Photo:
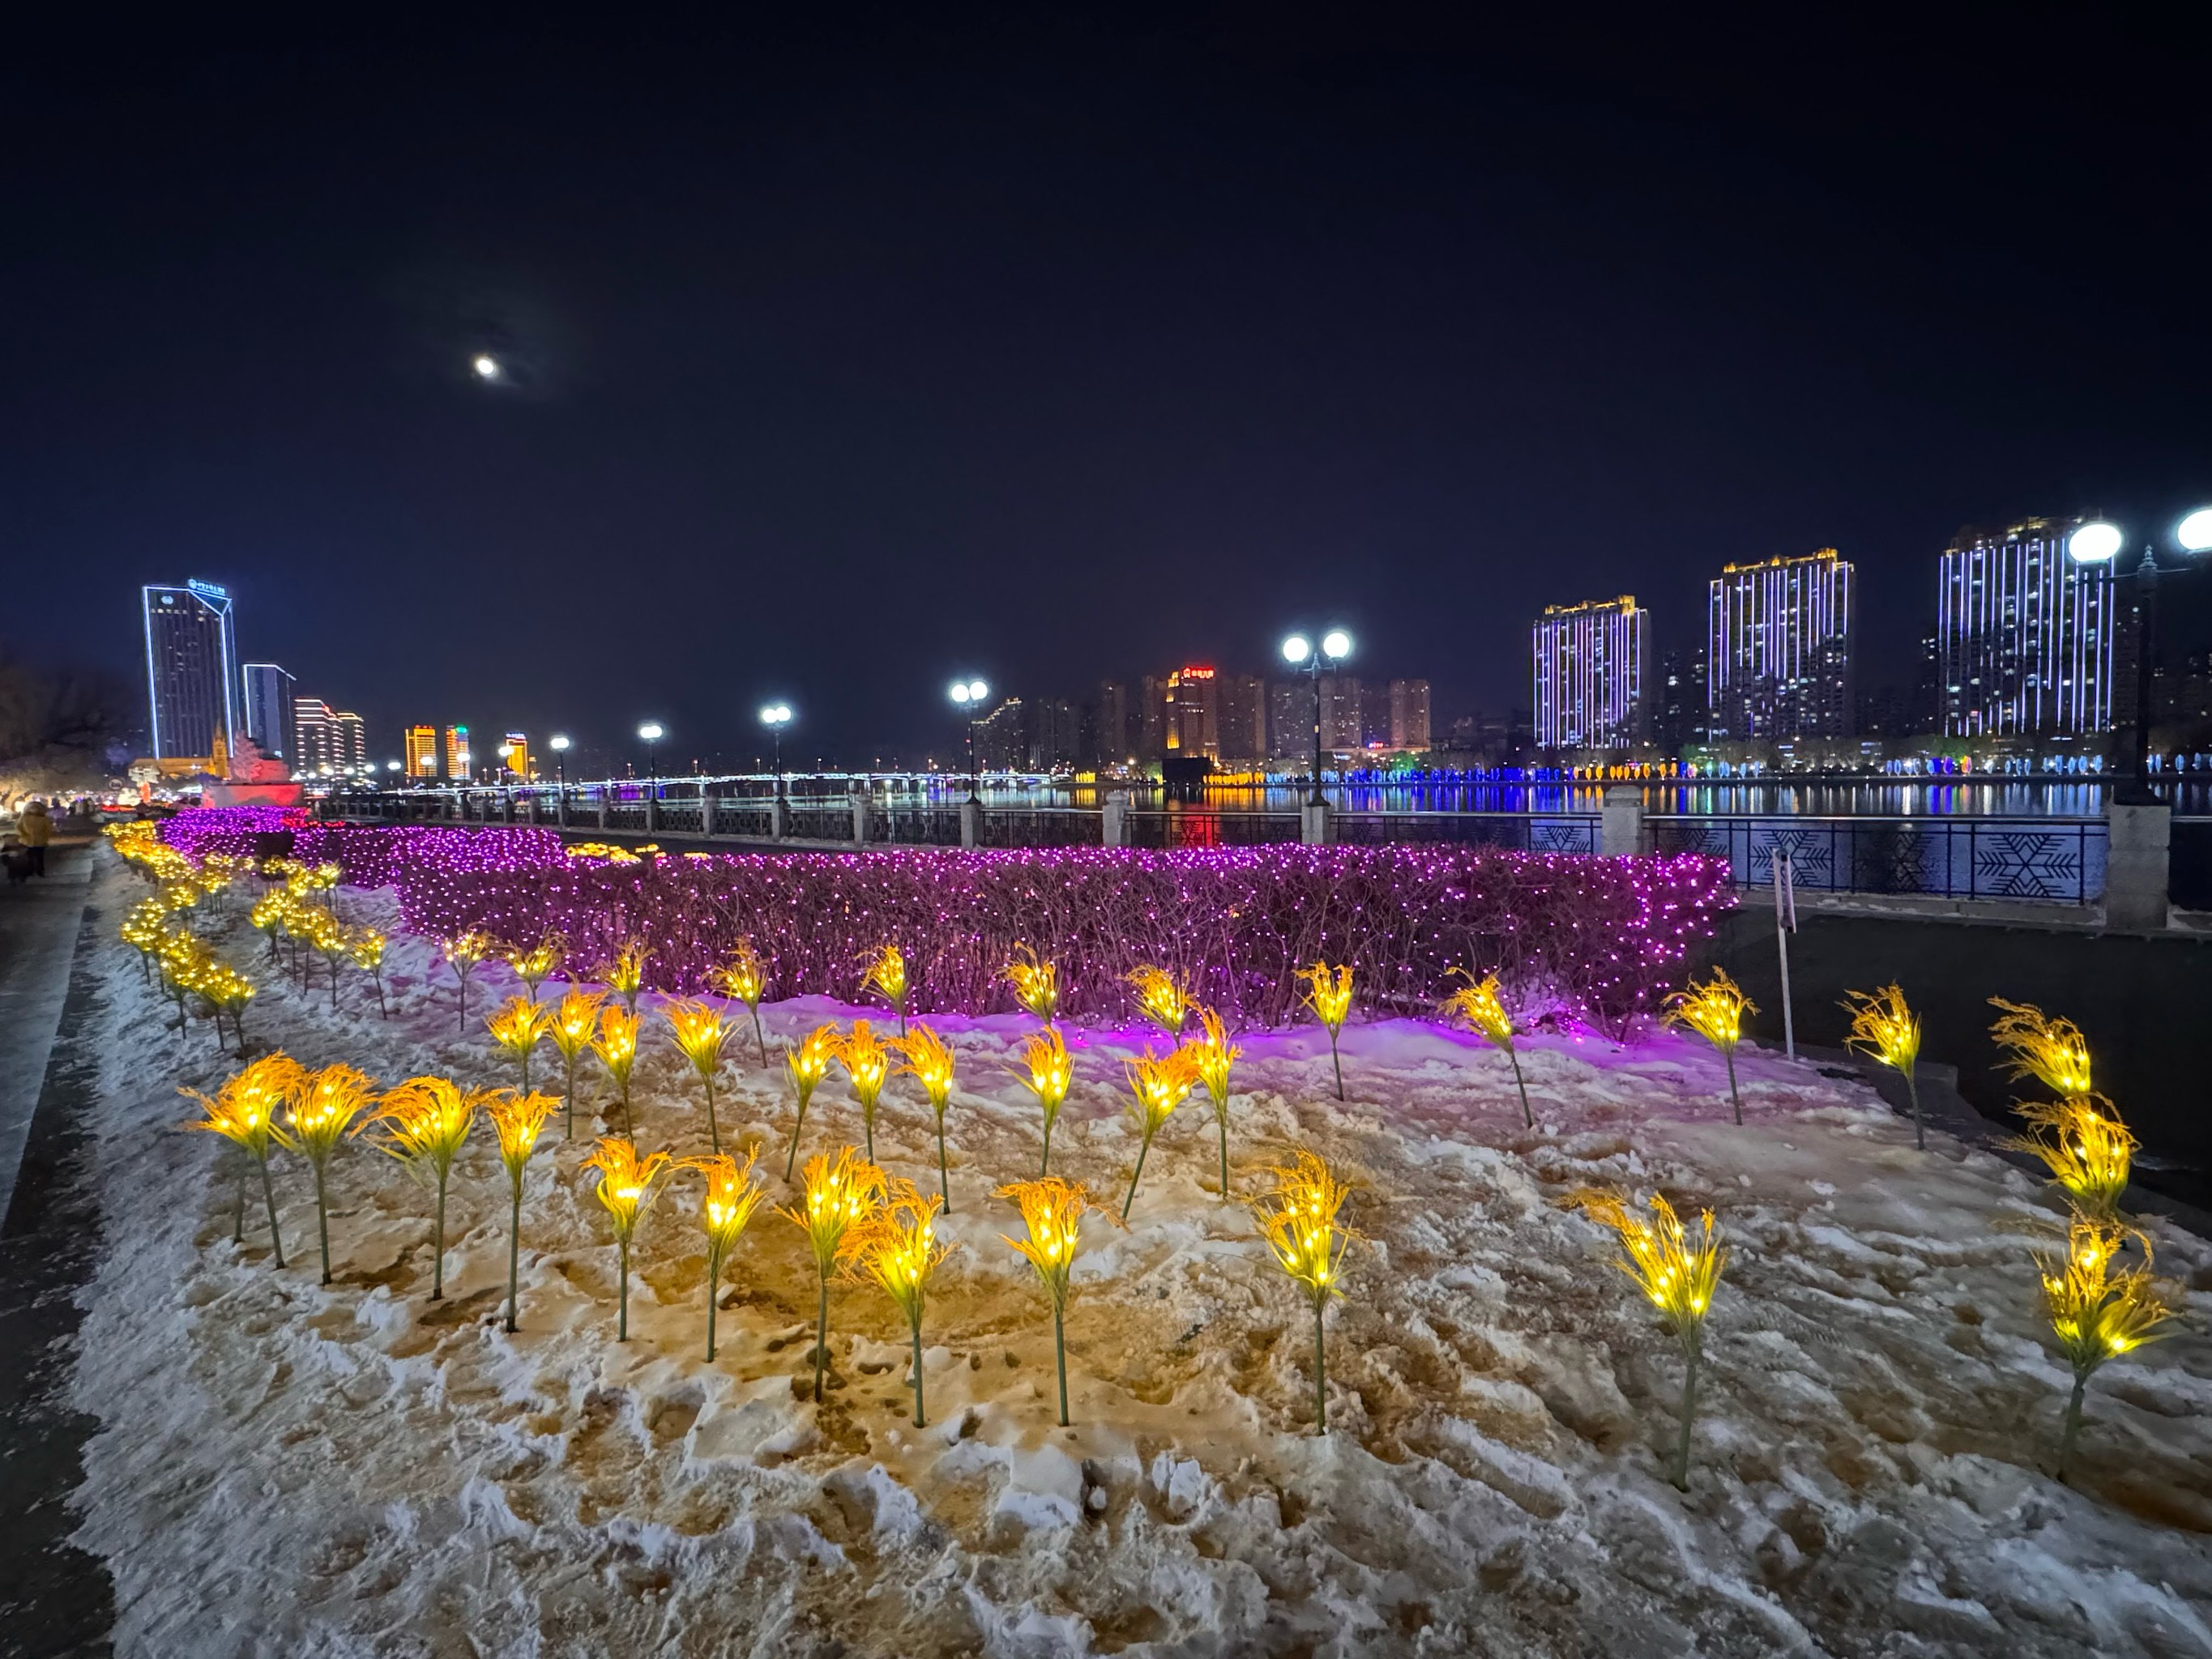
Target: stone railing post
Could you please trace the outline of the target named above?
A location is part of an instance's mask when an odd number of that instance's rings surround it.
[[[851,797],[852,821],[852,839],[855,847],[864,848],[869,845],[872,835],[874,805],[872,793],[866,787],[854,791]]]
[[[566,785],[557,785],[555,794],[556,806],[556,824],[565,829],[568,823],[568,800]]]
[[[2172,808],[2164,803],[2124,804],[2115,800],[2107,808],[2108,837],[2104,915],[2107,929],[2130,931],[2163,931],[2170,921],[2169,851]]]
[[[1127,848],[1129,844],[1128,815],[1130,799],[1127,791],[1115,790],[1106,795],[1102,809],[1102,845],[1108,848]]]
[[[645,828],[647,834],[657,833],[660,826],[659,786],[648,779],[644,797],[645,816]]]
[[[1614,784],[1606,790],[1601,808],[1601,854],[1609,857],[1633,856],[1647,851],[1644,836],[1643,792],[1637,785]]]
[[[787,832],[787,800],[778,795],[770,802],[770,839],[780,840],[786,838]]]
[[[1326,800],[1309,800],[1301,806],[1301,842],[1306,846],[1330,845],[1335,838],[1331,811]]]
[[[980,801],[971,799],[962,803],[960,809],[961,845],[963,848],[975,848],[982,846],[983,808]]]

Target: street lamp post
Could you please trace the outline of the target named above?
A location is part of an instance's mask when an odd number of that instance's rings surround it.
[[[980,805],[980,769],[977,763],[975,740],[976,715],[988,693],[988,684],[980,678],[955,682],[948,689],[951,700],[966,716],[968,754],[970,763],[971,782],[970,801]]]
[[[1322,659],[1327,658],[1332,665],[1349,654],[1353,646],[1349,634],[1341,629],[1332,629],[1323,634],[1317,649],[1303,634],[1293,634],[1284,640],[1281,647],[1282,656],[1295,669],[1307,672],[1311,682],[1313,715],[1313,768],[1309,805],[1320,805],[1325,801],[1322,786],[1322,723],[1319,683]]]
[[[638,727],[638,736],[646,743],[647,752],[647,779],[648,786],[656,775],[655,750],[658,743],[665,734],[663,727],[658,722],[647,722]]]
[[[2154,543],[2146,543],[2141,564],[2120,580],[2132,580],[2136,590],[2136,699],[2127,767],[2113,794],[2116,803],[2132,805],[2156,804],[2158,799],[2149,783],[2149,735],[2154,716],[2153,684],[2155,596],[2160,574]],[[2068,551],[2076,563],[2094,567],[2111,566],[2124,544],[2121,531],[2111,523],[2099,520],[2080,526],[2069,538]],[[2212,507],[2188,513],[2176,526],[2172,538],[2179,550],[2193,556],[2212,550]]]
[[[557,786],[565,791],[565,755],[570,745],[570,739],[564,735],[556,734],[550,738],[550,745],[556,756]]]
[[[781,763],[781,738],[782,728],[793,720],[793,712],[787,704],[777,703],[762,707],[759,712],[759,720],[771,731],[774,746],[775,799],[781,803],[784,798],[784,785]]]

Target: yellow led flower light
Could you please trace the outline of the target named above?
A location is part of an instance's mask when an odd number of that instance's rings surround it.
[[[625,1138],[603,1138],[580,1168],[600,1173],[593,1192],[611,1217],[619,1247],[618,1342],[627,1341],[627,1299],[628,1268],[631,1242],[639,1222],[655,1200],[665,1179],[673,1173],[674,1164],[667,1152],[657,1152],[641,1161],[632,1141]]]
[[[1001,1234],[1004,1242],[1030,1261],[1037,1272],[1053,1310],[1060,1426],[1069,1425],[1064,1340],[1064,1314],[1069,1295],[1072,1268],[1080,1246],[1081,1219],[1091,1207],[1085,1186],[1047,1176],[1036,1181],[1013,1183],[1000,1188],[998,1195],[1013,1201],[1022,1215],[1028,1237],[1020,1240]]]
[[[529,1000],[536,1003],[540,986],[560,967],[566,952],[566,942],[558,933],[549,932],[528,949],[509,948],[505,958],[525,985]]]
[[[1634,1281],[1682,1346],[1686,1360],[1678,1443],[1670,1479],[1680,1488],[1686,1488],[1698,1373],[1702,1354],[1702,1329],[1725,1263],[1726,1249],[1719,1242],[1711,1212],[1701,1212],[1701,1228],[1695,1233],[1686,1228],[1664,1195],[1655,1193],[1650,1203],[1656,1219],[1648,1222],[1632,1213],[1619,1194],[1586,1189],[1560,1200],[1561,1206],[1580,1209],[1594,1221],[1613,1229],[1626,1254],[1614,1263]]]
[[[280,1052],[250,1063],[224,1082],[213,1098],[188,1088],[179,1091],[200,1104],[204,1116],[188,1127],[220,1135],[239,1147],[246,1159],[259,1165],[271,1236],[274,1266],[285,1267],[268,1162],[271,1143],[289,1147],[292,1144],[277,1127],[275,1115],[298,1087],[302,1068]]]
[[[641,1021],[633,1011],[607,1007],[601,1011],[599,1030],[592,1047],[617,1087],[627,1134],[634,1135],[629,1086],[637,1051]]]
[[[804,1173],[804,1206],[778,1212],[805,1232],[817,1266],[819,1296],[815,1361],[814,1401],[820,1402],[828,1353],[826,1331],[830,1276],[839,1261],[848,1231],[869,1218],[888,1193],[887,1177],[878,1167],[860,1157],[857,1149],[848,1146],[840,1151],[834,1163],[826,1154],[811,1158]]]
[[[1908,1006],[1900,986],[1893,983],[1874,993],[1847,992],[1844,1009],[1852,1016],[1846,1047],[1865,1053],[1881,1064],[1899,1072],[1905,1079],[1913,1114],[1917,1147],[1925,1150],[1924,1126],[1917,1087],[1917,1060],[1920,1044],[1919,1019]]]
[[[722,1011],[702,1000],[680,1000],[670,1004],[665,1011],[677,1046],[702,1081],[710,1133],[710,1149],[720,1152],[718,1121],[716,1117],[714,1080],[728,1033]]]
[[[2054,1182],[2069,1194],[2077,1211],[2092,1219],[2109,1224],[2120,1218],[2120,1202],[2130,1180],[2132,1153],[2138,1143],[2103,1096],[2082,1095],[2051,1103],[2016,1103],[2014,1110],[2031,1125],[2031,1133],[2005,1141],[2007,1147],[2032,1154],[2045,1163]]]
[[[605,982],[612,993],[621,999],[626,1012],[635,1017],[637,1000],[644,983],[646,964],[651,953],[648,945],[635,939],[623,945],[612,960],[602,964],[601,971]]]
[[[322,1268],[321,1283],[326,1285],[332,1282],[326,1213],[326,1165],[331,1151],[376,1097],[374,1079],[352,1066],[339,1062],[312,1073],[300,1072],[288,1096],[287,1115],[295,1145],[310,1162],[314,1179]]]
[[[743,1002],[751,1015],[763,1067],[767,1064],[764,1035],[759,1016],[759,1007],[769,985],[766,968],[749,938],[740,938],[733,949],[730,963],[708,973],[708,983],[726,995]]]
[[[447,1181],[453,1164],[472,1128],[477,1113],[495,1091],[488,1090],[465,1091],[448,1079],[422,1075],[406,1082],[384,1095],[379,1110],[361,1126],[362,1129],[380,1125],[385,1137],[379,1148],[399,1161],[419,1182],[434,1187],[436,1197],[434,1226],[434,1284],[431,1300],[442,1299],[442,1260]]]
[[[933,1029],[917,1024],[895,1045],[906,1059],[901,1069],[920,1081],[934,1116],[939,1154],[941,1192],[944,1211],[950,1214],[949,1181],[945,1139],[945,1116],[955,1077],[955,1054]]]
[[[1187,993],[1173,975],[1156,965],[1146,964],[1131,970],[1125,978],[1136,992],[1139,1012],[1171,1038],[1180,1038],[1189,1006]]]
[[[1315,1315],[1316,1433],[1327,1434],[1324,1318],[1328,1301],[1341,1293],[1342,1263],[1353,1236],[1337,1218],[1349,1191],[1319,1156],[1302,1148],[1294,1150],[1291,1165],[1270,1169],[1276,1181],[1273,1193],[1257,1204],[1257,1221],[1276,1264],[1305,1292]]]
[[[909,986],[906,960],[896,945],[884,945],[865,970],[861,984],[862,992],[872,990],[883,996],[899,1018],[901,1036],[906,1032]]]
[[[847,1073],[854,1095],[863,1113],[866,1158],[873,1163],[872,1129],[880,1093],[890,1073],[890,1049],[875,1036],[866,1019],[855,1020],[850,1032],[836,1040],[836,1056]]]
[[[456,1030],[465,1031],[468,987],[474,970],[496,950],[496,943],[488,933],[470,929],[441,942],[441,950],[447,963],[455,973],[459,989],[459,1006]]]
[[[711,1364],[716,1355],[716,1322],[720,1278],[727,1254],[735,1245],[765,1194],[755,1177],[756,1152],[749,1152],[742,1168],[728,1154],[684,1159],[678,1167],[702,1174],[706,1183],[702,1202],[701,1221],[707,1236],[709,1273],[706,1360]]]
[[[1121,1219],[1127,1220],[1148,1153],[1158,1132],[1200,1079],[1189,1049],[1180,1046],[1157,1058],[1148,1046],[1139,1058],[1125,1062],[1125,1071],[1133,1098],[1132,1111],[1140,1138],[1140,1148],[1121,1212]]]
[[[1206,1085],[1217,1122],[1220,1166],[1220,1197],[1224,1202],[1230,1193],[1230,1182],[1226,1139],[1231,1068],[1243,1051],[1230,1042],[1224,1024],[1213,1009],[1201,1006],[1197,1009],[1201,1031],[1200,1038],[1188,1048],[1190,1062],[1199,1080]]]
[[[1298,972],[1308,986],[1306,1001],[1329,1034],[1337,1095],[1340,1101],[1346,1099],[1338,1046],[1340,1034],[1352,1006],[1353,989],[1352,968],[1347,964],[1333,969],[1318,960]]]
[[[586,993],[571,985],[554,1011],[546,1034],[563,1060],[566,1070],[564,1103],[566,1127],[563,1138],[573,1139],[576,1064],[581,1055],[594,1049],[599,1014],[605,1001],[604,993]]]
[[[1050,1028],[1027,1041],[1020,1053],[1022,1066],[1013,1072],[1037,1097],[1043,1120],[1043,1152],[1040,1176],[1048,1174],[1050,1143],[1054,1126],[1072,1085],[1073,1061],[1057,1028]]]
[[[791,1147],[787,1154],[786,1180],[790,1181],[795,1164],[795,1156],[811,1095],[836,1057],[840,1041],[836,1027],[824,1024],[813,1029],[796,1048],[787,1053],[787,1068],[797,1094],[797,1110]]]
[[[535,1049],[546,1035],[555,1018],[553,1010],[524,996],[508,999],[488,1020],[488,1030],[496,1043],[520,1066],[521,1091],[530,1092],[531,1060]]]
[[[1041,959],[1027,944],[1017,944],[1013,957],[1002,970],[1002,975],[1012,987],[1017,1003],[1035,1017],[1049,1024],[1058,1018],[1060,995],[1056,966]]]
[[[2065,1480],[2079,1428],[2087,1384],[2100,1365],[2160,1337],[2158,1329],[2176,1310],[2148,1266],[2116,1271],[2116,1260],[2130,1235],[2125,1229],[2079,1214],[2070,1223],[2065,1258],[2039,1261],[2045,1307],[2058,1347],[2074,1371],[2074,1382],[2065,1417],[2059,1459],[2059,1477]]]
[[[1479,980],[1462,968],[1453,972],[1467,982],[1454,990],[1441,1006],[1440,1012],[1446,1016],[1464,1018],[1492,1046],[1508,1054],[1524,1114],[1524,1127],[1533,1128],[1534,1121],[1515,1042],[1517,1035],[1512,1018],[1503,1004],[1500,983],[1495,974]]]
[[[388,944],[386,935],[373,927],[363,926],[351,929],[348,937],[349,957],[354,966],[370,974],[378,1000],[380,1017],[388,1018],[388,1007],[381,977],[382,964]]]
[[[926,1426],[921,1334],[927,1286],[930,1275],[955,1247],[935,1241],[934,1221],[940,1200],[921,1198],[910,1183],[901,1182],[890,1194],[884,1206],[849,1230],[841,1247],[850,1273],[872,1279],[888,1294],[908,1322],[911,1338],[915,1426]]]
[[[2049,1018],[2038,1006],[2014,1004],[1993,996],[1989,1002],[2005,1012],[1991,1027],[1990,1040],[2008,1054],[2008,1078],[2034,1077],[2061,1099],[2089,1094],[2093,1087],[2091,1059],[2084,1036],[2070,1019]]]
[[[499,1091],[488,1100],[485,1111],[496,1135],[501,1158],[509,1177],[511,1196],[509,1280],[505,1328],[509,1334],[517,1331],[520,1217],[526,1164],[538,1141],[544,1123],[561,1105],[552,1096],[526,1091],[519,1094]]]
[[[1740,1125],[1744,1121],[1734,1065],[1734,1055],[1741,1038],[1743,1016],[1758,1011],[1723,969],[1715,968],[1705,984],[1692,983],[1687,989],[1672,994],[1667,1000],[1666,1023],[1686,1026],[1697,1032],[1724,1056],[1735,1121]]]

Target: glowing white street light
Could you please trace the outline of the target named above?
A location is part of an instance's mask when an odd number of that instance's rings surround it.
[[[2095,564],[2108,562],[2117,556],[2123,544],[2123,537],[2118,527],[2105,521],[2093,521],[2079,526],[2069,538],[2068,546],[2069,556],[2078,562]]]
[[[977,716],[989,691],[987,682],[979,678],[953,681],[947,692],[951,701],[966,715],[968,746],[971,775],[971,802],[980,803],[980,772],[977,763],[975,734]]]
[[[2176,528],[2175,539],[2183,550],[2198,552],[2212,550],[2212,507],[2193,510],[2181,520]]]
[[[473,372],[481,380],[492,381],[499,380],[502,374],[501,366],[496,359],[489,354],[480,354],[472,358],[471,368]]]
[[[565,756],[570,746],[570,740],[566,735],[555,734],[548,741],[556,757],[556,787],[565,791]]]
[[[1312,686],[1314,752],[1310,804],[1319,805],[1325,801],[1322,786],[1322,728],[1319,678],[1324,659],[1332,665],[1352,653],[1352,639],[1342,628],[1333,628],[1322,634],[1318,652],[1305,635],[1293,632],[1282,641],[1280,651],[1286,662],[1308,672]]]
[[[788,705],[779,702],[763,706],[759,711],[759,720],[771,730],[774,744],[774,767],[776,799],[781,801],[785,792],[781,763],[781,738],[782,728],[793,720],[793,712]]]
[[[663,727],[658,722],[647,721],[638,727],[638,735],[646,744],[647,750],[647,779],[657,775],[654,764],[654,753],[656,745],[665,734]]]

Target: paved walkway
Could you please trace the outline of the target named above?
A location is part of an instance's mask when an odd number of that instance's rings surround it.
[[[70,965],[88,898],[94,858],[89,847],[50,848],[48,877],[21,886],[0,885],[0,1219],[6,1216],[67,994]]]

